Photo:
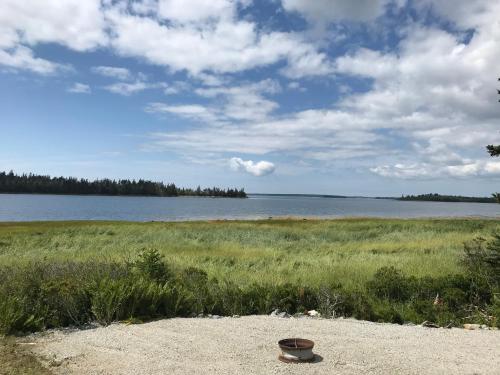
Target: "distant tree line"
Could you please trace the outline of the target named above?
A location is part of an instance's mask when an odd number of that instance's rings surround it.
[[[434,193],[434,194],[409,195],[404,195],[398,200],[409,201],[429,201],[452,202],[465,202],[488,203],[495,203],[496,201],[494,197],[490,198],[491,197],[470,197],[464,196],[446,195],[442,195]]]
[[[27,193],[50,194],[101,195],[160,196],[172,197],[179,196],[194,196],[217,197],[246,198],[247,196],[244,189],[223,189],[215,187],[203,189],[199,186],[195,189],[177,187],[174,183],[165,184],[161,182],[154,182],[142,179],[136,180],[130,180],[126,179],[120,180],[103,179],[91,181],[84,179],[79,179],[72,177],[52,177],[43,175],[27,174],[18,175],[11,171],[8,173],[4,172],[0,172],[0,193]]]

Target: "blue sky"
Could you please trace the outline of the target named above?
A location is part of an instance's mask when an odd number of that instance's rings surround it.
[[[500,142],[500,108],[496,94],[500,72],[500,1],[392,0],[258,0],[85,0],[63,0],[33,1],[0,0],[0,170],[93,178],[143,178],[173,182],[182,186],[244,186],[248,192],[316,193],[378,196],[433,192],[486,196],[499,189],[500,161],[488,157],[483,146]]]

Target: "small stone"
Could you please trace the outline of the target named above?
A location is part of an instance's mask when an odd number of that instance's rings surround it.
[[[428,321],[424,321],[421,325],[421,326],[429,328],[439,328],[439,325],[436,324]]]
[[[218,315],[211,315],[211,319],[221,319],[222,317]]]
[[[481,328],[481,325],[477,324],[464,324],[464,329],[469,330],[476,330]]]
[[[232,318],[240,318],[240,315],[233,315]]]
[[[320,317],[321,315],[318,311],[314,310],[310,310],[307,312],[307,316],[308,315],[312,317]]]
[[[273,310],[270,314],[270,316],[277,316],[280,312],[280,310],[278,309]]]

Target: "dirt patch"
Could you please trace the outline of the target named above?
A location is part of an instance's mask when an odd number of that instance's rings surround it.
[[[331,320],[319,319],[287,319],[264,316],[251,316],[239,318],[201,319],[169,319],[138,325],[114,324],[108,327],[76,331],[56,331],[33,337],[37,344],[32,348],[37,354],[58,365],[52,369],[55,373],[66,374],[230,374],[389,374],[497,374],[500,367],[500,332],[483,330],[469,331],[461,329],[436,329],[417,326],[403,326],[365,322],[348,319]],[[315,341],[314,351],[319,359],[315,363],[299,364],[286,364],[278,361],[278,340],[288,337],[303,337]]]
[[[28,349],[31,343],[23,340],[19,340],[17,341],[12,338],[0,338],[0,375],[48,375],[51,373],[44,368],[40,362]]]

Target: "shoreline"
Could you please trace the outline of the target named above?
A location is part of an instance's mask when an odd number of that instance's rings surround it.
[[[386,221],[420,221],[445,220],[449,221],[456,220],[493,220],[491,221],[500,220],[500,214],[497,216],[426,216],[408,217],[388,216],[281,216],[237,218],[203,218],[183,219],[161,220],[146,220],[142,221],[134,220],[93,219],[67,219],[55,220],[51,219],[45,220],[0,220],[0,225],[11,224],[16,224],[63,223],[86,223],[109,224],[140,224],[155,223],[162,224],[175,223],[179,224],[186,223],[252,223],[277,221],[290,222],[317,221],[315,222],[358,221],[371,221],[375,220]]]

